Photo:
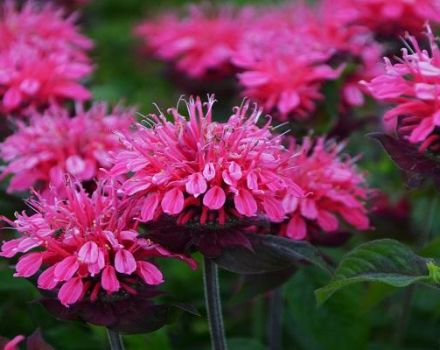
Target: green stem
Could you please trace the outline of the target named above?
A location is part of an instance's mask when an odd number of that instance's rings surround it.
[[[282,350],[282,326],[283,304],[283,295],[282,286],[274,290],[270,294],[269,300],[268,315],[267,327],[268,349],[271,350]]]
[[[107,329],[108,338],[110,345],[110,349],[113,350],[124,350],[124,347],[121,335],[117,332],[109,329]]]
[[[204,256],[204,287],[206,307],[210,331],[212,350],[227,350],[226,340],[223,321],[218,276],[218,266],[208,258]]]
[[[394,344],[398,346],[403,343],[406,332],[410,318],[411,314],[411,306],[413,297],[415,292],[416,286],[412,285],[405,289],[403,292],[401,311],[399,312],[398,319],[396,323],[396,328],[394,334]],[[420,247],[424,247],[429,240],[431,234],[432,228],[437,206],[438,197],[436,196],[432,198],[429,208],[428,215],[426,222],[425,230],[423,230],[420,236],[418,244]]]

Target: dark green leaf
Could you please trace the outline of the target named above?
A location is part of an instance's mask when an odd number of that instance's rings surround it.
[[[427,264],[429,260],[417,255],[409,248],[397,241],[388,239],[384,239],[368,242],[357,247],[346,255],[341,262],[332,281],[326,286],[319,289],[315,292],[318,303],[320,304],[324,302],[334,293],[339,289],[354,283],[369,281],[380,282],[397,287],[404,287],[416,282],[428,279],[428,271]]]
[[[244,274],[257,274],[270,272],[284,270],[298,263],[307,263],[315,265],[328,272],[332,271],[319,250],[309,243],[304,241],[297,241],[282,237],[270,235],[264,235],[250,234],[247,237],[252,244],[253,250],[243,247],[233,247],[224,249],[220,257],[213,259],[217,264],[223,268],[232,272]]]

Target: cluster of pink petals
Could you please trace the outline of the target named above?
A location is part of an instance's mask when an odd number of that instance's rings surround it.
[[[82,181],[89,181],[96,177],[100,168],[109,168],[111,164],[110,153],[119,149],[121,145],[115,131],[122,133],[127,133],[134,122],[134,110],[117,107],[109,112],[106,103],[96,103],[88,110],[84,110],[82,106],[78,103],[75,117],[71,117],[66,109],[54,105],[42,114],[33,114],[28,121],[17,120],[17,131],[0,144],[0,156],[7,163],[2,172],[2,176],[12,175],[8,191],[21,191],[37,185],[44,189],[50,185],[55,187],[61,185],[64,180],[64,174],[68,174]]]
[[[293,196],[300,196],[302,192],[291,179],[282,174],[282,169],[289,166],[289,159],[286,155],[287,151],[281,144],[281,136],[272,134],[269,120],[261,127],[257,126],[262,112],[261,109],[253,108],[246,102],[240,107],[235,107],[231,116],[226,122],[221,123],[212,121],[212,111],[215,100],[210,96],[208,102],[202,103],[199,98],[186,102],[189,118],[185,117],[176,109],[169,109],[173,119],[169,122],[163,114],[150,116],[151,128],[139,125],[139,130],[132,136],[122,138],[126,149],[116,156],[115,165],[109,172],[115,176],[131,173],[131,177],[123,183],[121,190],[124,194],[137,200],[140,207],[140,221],[147,222],[156,219],[163,214],[177,216],[177,223],[183,224],[192,219],[201,223],[216,222],[223,224],[230,218],[253,217],[260,215],[276,222],[283,221],[284,215],[281,199],[287,190]]]
[[[372,96],[378,100],[393,104],[395,106],[384,114],[385,127],[389,130],[396,131],[401,136],[407,138],[410,143],[419,144],[421,150],[430,147],[440,139],[437,129],[440,124],[440,49],[429,26],[426,33],[430,44],[430,51],[422,50],[414,36],[407,36],[408,47],[402,49],[402,58],[397,59],[393,64],[390,59],[385,58],[386,72],[376,77],[369,82],[365,84]]]
[[[59,198],[54,190],[50,198],[38,196],[29,202],[35,213],[29,216],[25,213],[17,214],[16,220],[9,223],[19,232],[19,238],[3,242],[0,255],[7,258],[22,254],[17,263],[15,276],[26,278],[38,275],[38,285],[40,289],[57,291],[59,300],[63,305],[68,306],[84,299],[94,301],[101,296],[114,294],[120,291],[136,294],[136,284],[156,285],[163,282],[162,273],[150,260],[156,257],[174,257],[184,259],[193,266],[194,262],[182,256],[176,256],[149,240],[140,237],[136,229],[137,222],[133,219],[131,207],[124,199],[117,195],[113,184],[100,183],[96,191],[90,196],[79,184],[69,180],[64,189],[65,196]]]
[[[83,101],[88,100],[91,96],[90,92],[79,82],[91,73],[93,68],[87,56],[87,52],[92,46],[92,42],[78,31],[74,23],[75,17],[64,18],[62,11],[48,5],[44,6],[32,1],[28,1],[20,8],[12,1],[8,0],[0,8],[0,112],[5,114],[14,113],[23,114],[27,111],[47,106],[51,102],[62,102],[66,100],[74,100]]]
[[[218,10],[214,15],[194,6],[188,18],[182,19],[170,14],[155,21],[145,22],[136,28],[136,33],[145,40],[149,49],[161,59],[174,62],[179,69],[192,77],[204,77],[210,69],[222,70],[230,74],[235,73],[243,95],[251,98],[280,120],[309,118],[319,101],[323,99],[322,88],[325,83],[339,78],[345,66],[345,62],[353,59],[359,67],[348,79],[343,89],[343,98],[348,106],[358,106],[364,103],[362,91],[358,83],[358,79],[368,79],[377,69],[381,51],[380,46],[374,42],[371,32],[367,27],[351,24],[352,17],[347,15],[342,11],[335,11],[330,1],[323,1],[314,7],[299,3],[257,8],[248,7],[231,15],[231,8]],[[332,58],[344,55],[344,60],[333,65]],[[224,67],[234,67],[230,71]]]
[[[244,29],[244,22],[241,18],[244,14],[234,14],[233,8],[223,7],[218,12],[208,9],[192,6],[187,16],[182,19],[171,13],[153,21],[147,21],[136,27],[135,34],[144,40],[148,48],[159,58],[176,63],[177,68],[192,77],[201,78],[211,71],[221,71],[230,69],[230,59],[235,50]]]
[[[365,180],[361,173],[355,168],[353,159],[344,158],[340,155],[343,145],[325,141],[322,137],[314,140],[306,136],[301,145],[292,144],[292,150],[298,154],[295,159],[296,167],[292,167],[290,171],[291,178],[306,192],[305,196],[298,199],[287,194],[283,201],[283,207],[290,218],[282,225],[281,234],[296,240],[306,239],[312,231],[334,232],[341,228],[339,223],[343,221],[360,230],[369,229],[369,221],[365,204],[368,192],[365,186]]]
[[[22,335],[18,335],[14,337],[14,338],[10,340],[4,345],[3,350],[19,350],[18,345],[26,338]]]
[[[379,35],[399,35],[408,31],[416,33],[420,32],[427,21],[434,23],[440,23],[440,2],[437,0],[339,0],[333,3],[348,17],[351,17],[352,21],[367,26]]]
[[[91,97],[90,92],[80,84],[79,80],[87,76],[92,71],[92,67],[87,62],[72,62],[70,56],[60,51],[48,52],[23,44],[18,44],[11,48],[0,52],[0,113],[10,113],[39,108],[47,106],[51,102],[57,103],[67,100],[85,101]]]
[[[85,53],[93,47],[93,42],[79,31],[75,24],[78,16],[75,14],[66,17],[64,11],[49,4],[41,5],[36,1],[28,0],[19,8],[16,1],[10,0],[6,0],[4,4],[0,7],[0,48],[4,49],[12,47],[17,43],[22,43],[45,50],[58,50],[70,52],[77,57],[86,58]]]

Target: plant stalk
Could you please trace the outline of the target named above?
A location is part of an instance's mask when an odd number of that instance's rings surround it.
[[[283,306],[283,290],[281,286],[274,290],[270,293],[268,311],[267,331],[268,347],[269,350],[282,350],[282,328]]]
[[[223,320],[220,294],[219,290],[218,269],[217,265],[213,261],[206,257],[204,257],[204,286],[205,300],[210,332],[212,349],[215,350],[227,350],[226,340]]]
[[[110,345],[110,349],[113,350],[124,350],[124,346],[123,344],[122,337],[118,332],[108,329],[107,330],[108,338]]]

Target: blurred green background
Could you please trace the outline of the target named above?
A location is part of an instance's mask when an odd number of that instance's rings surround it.
[[[283,320],[284,349],[324,350],[424,350],[440,348],[439,336],[440,296],[433,290],[421,286],[398,291],[378,284],[362,285],[339,292],[326,304],[318,309],[312,292],[327,282],[327,277],[309,266],[297,272],[284,287],[285,309]],[[132,35],[133,26],[147,16],[153,16],[166,9],[184,6],[186,1],[104,0],[93,0],[84,9],[81,22],[85,32],[95,40],[96,48],[91,56],[96,63],[96,71],[89,84],[97,99],[136,105],[143,115],[154,111],[152,103],[157,103],[163,110],[175,105],[182,92],[164,77],[165,64],[139,56],[139,47]],[[425,247],[424,252],[430,256],[440,256],[439,242],[436,238],[440,227],[440,216],[434,193],[428,185],[424,189],[408,190],[401,175],[378,145],[363,135],[381,128],[379,121],[353,133],[350,138],[348,149],[351,154],[362,153],[360,167],[366,171],[370,185],[388,193],[394,202],[407,195],[412,210],[408,214],[408,220],[397,221],[392,217],[380,217],[376,230],[357,235],[344,248],[326,249],[327,253],[337,258],[354,246],[365,240],[383,237],[393,237],[411,244],[414,249]],[[57,349],[68,350],[80,349],[91,350],[108,348],[104,329],[79,323],[56,321],[37,303],[38,293],[29,282],[12,277],[12,271],[5,261],[0,261],[0,334],[9,338],[19,334],[28,335],[40,326],[47,341]],[[186,265],[164,260],[163,265],[166,279],[164,290],[179,301],[195,305],[201,313],[202,317],[186,316],[177,323],[152,334],[123,337],[127,349],[156,349],[201,350],[210,348],[208,329],[203,306],[201,270],[193,272]],[[265,295],[244,301],[240,300],[242,277],[221,271],[222,289],[226,328],[231,350],[264,349],[267,300]],[[237,97],[231,100],[218,102],[217,118],[225,118],[224,111],[241,99]],[[0,204],[4,214],[18,208],[10,198],[2,197]],[[252,288],[251,283],[245,283],[243,288]],[[235,1],[242,5],[246,1]],[[329,131],[323,126],[322,132]]]

